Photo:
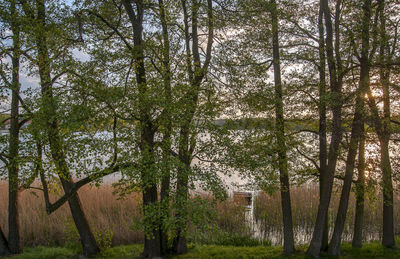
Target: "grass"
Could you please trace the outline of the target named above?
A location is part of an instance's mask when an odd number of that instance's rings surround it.
[[[188,254],[177,256],[172,256],[168,257],[181,259],[190,258],[311,258],[305,255],[306,246],[297,247],[297,253],[290,256],[282,256],[282,247],[276,246],[237,247],[227,246],[203,245],[190,245]],[[350,244],[346,243],[342,245],[342,255],[339,257],[345,259],[360,258],[391,259],[400,258],[400,248],[383,248],[378,241],[365,244],[362,249],[352,248]],[[79,258],[79,251],[73,248],[59,247],[46,247],[41,246],[34,248],[26,248],[23,254],[12,257],[14,259],[23,259],[70,258]],[[138,258],[143,248],[140,244],[119,246],[106,249],[99,255],[95,258],[114,258],[118,259],[129,258]],[[323,255],[320,258],[337,258],[331,256]]]

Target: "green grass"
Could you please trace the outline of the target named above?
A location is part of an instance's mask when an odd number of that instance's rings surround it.
[[[305,255],[306,246],[297,247],[298,252],[291,256],[282,256],[282,247],[272,246],[240,247],[207,245],[190,245],[188,253],[184,255],[171,257],[169,258],[177,258],[181,259],[188,258],[310,258]],[[372,258],[391,259],[400,258],[400,248],[385,248],[381,246],[379,242],[373,242],[364,245],[361,249],[353,249],[350,244],[342,244],[342,256],[339,258]],[[28,248],[24,249],[24,253],[20,255],[11,257],[17,259],[36,259],[57,258],[61,259],[68,258],[79,258],[78,253],[80,252],[76,248],[56,247],[39,247],[33,248]],[[129,258],[138,258],[144,246],[135,244],[136,245],[119,246],[107,249],[95,258],[114,258],[118,259]],[[320,258],[335,258],[323,254]]]

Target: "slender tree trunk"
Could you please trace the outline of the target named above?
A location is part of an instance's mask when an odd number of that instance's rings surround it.
[[[327,104],[326,81],[326,60],[325,51],[324,34],[323,15],[323,11],[320,5],[318,22],[319,36],[319,55],[320,59],[319,66],[319,74],[320,78],[319,91],[319,183],[320,197],[322,196],[323,188],[323,181],[326,177],[327,163],[327,127],[326,108]],[[329,230],[328,217],[326,217],[326,221],[322,240],[321,251],[326,251],[328,248],[328,240]]]
[[[382,181],[383,187],[383,234],[382,245],[387,247],[391,247],[395,245],[394,224],[393,211],[394,213],[393,206],[393,193],[392,172],[389,153],[389,138],[384,138],[380,140],[381,148],[381,165],[383,176],[383,183]]]
[[[390,122],[391,115],[389,86],[390,82],[390,67],[385,65],[380,70],[380,80],[382,87],[384,105],[383,110],[382,129],[379,136],[381,148],[381,163],[383,191],[383,229],[382,246],[391,247],[395,245],[393,203],[393,193],[392,170],[390,159],[389,149],[390,135],[391,135]],[[379,0],[380,10],[380,54],[379,59],[383,64],[386,61],[391,61],[393,51],[391,52],[389,47],[388,38],[386,31],[385,0]]]
[[[20,237],[20,226],[18,202],[19,200],[19,168],[18,164],[19,142],[19,98],[20,86],[19,79],[20,57],[20,36],[19,27],[16,20],[17,15],[16,10],[16,1],[11,1],[11,13],[13,17],[11,19],[11,29],[13,34],[12,38],[13,42],[12,67],[12,89],[11,112],[10,132],[9,141],[9,154],[11,158],[8,168],[9,190],[8,222],[9,228],[8,243],[9,249],[12,254],[17,254],[22,252]]]
[[[345,223],[349,199],[353,177],[355,161],[359,141],[363,131],[365,112],[365,107],[364,98],[369,85],[369,41],[370,39],[369,34],[371,14],[371,0],[365,0],[364,2],[363,9],[364,15],[362,23],[362,48],[360,62],[361,67],[360,70],[360,79],[359,86],[357,92],[354,117],[353,121],[349,148],[347,156],[345,175],[339,206],[336,219],[335,226],[328,252],[329,254],[338,256],[340,253],[340,249],[341,239]]]
[[[364,216],[365,184],[365,137],[364,124],[361,130],[363,130],[362,134],[360,138],[359,146],[358,163],[358,178],[356,184],[356,209],[355,214],[354,233],[352,242],[352,246],[360,248],[362,247],[363,233]]]
[[[171,107],[172,103],[171,82],[170,55],[170,45],[168,27],[166,17],[166,9],[163,0],[159,0],[160,18],[162,26],[163,43],[163,52],[162,69],[164,83],[165,107],[164,109],[165,115],[163,119],[163,124],[165,125],[165,129],[163,133],[163,142],[162,146],[163,152],[163,166],[161,182],[161,190],[160,194],[161,210],[160,235],[161,241],[161,250],[163,254],[166,254],[168,250],[168,234],[166,226],[166,222],[170,216],[170,211],[169,207],[170,201],[170,185],[171,177],[170,172],[171,142],[172,124]]]
[[[0,226],[0,257],[9,255],[10,253],[9,246],[8,248],[8,243],[4,234]]]
[[[326,49],[328,65],[330,77],[330,83],[331,93],[330,104],[333,116],[332,123],[332,133],[331,142],[329,148],[327,170],[323,182],[323,192],[321,193],[320,202],[318,208],[317,217],[311,242],[307,252],[307,254],[315,257],[319,256],[322,245],[323,234],[326,224],[332,189],[332,188],[340,144],[342,137],[342,128],[341,124],[342,120],[341,116],[342,114],[342,97],[341,90],[342,84],[341,75],[337,76],[337,70],[336,66],[340,67],[339,63],[340,61],[339,53],[336,53],[336,60],[335,62],[333,43],[333,29],[330,10],[327,0],[321,0],[320,2],[325,18],[325,25],[327,34],[326,41]],[[342,69],[338,69],[340,74]]]
[[[281,76],[279,45],[279,41],[278,14],[276,1],[272,0],[271,3],[272,10],[271,11],[272,24],[273,42],[273,64],[274,70],[275,92],[275,111],[276,115],[275,126],[275,133],[277,140],[278,153],[280,177],[281,204],[282,208],[284,241],[284,254],[291,254],[295,252],[294,243],[291,203],[289,177],[287,163],[286,147],[284,131],[284,123],[283,98]]]
[[[36,40],[38,51],[38,62],[39,72],[42,90],[42,108],[45,113],[48,120],[46,124],[52,159],[54,160],[56,168],[58,174],[64,190],[67,194],[72,187],[72,177],[67,165],[62,142],[59,135],[58,123],[56,117],[56,104],[52,93],[51,72],[49,57],[47,46],[47,40],[45,35],[46,23],[45,19],[46,15],[45,10],[45,5],[43,0],[36,0],[37,10],[37,21],[41,31],[37,33]],[[75,224],[79,233],[83,249],[83,254],[86,256],[90,256],[98,253],[99,249],[86,217],[83,210],[78,194],[76,193],[68,201]]]

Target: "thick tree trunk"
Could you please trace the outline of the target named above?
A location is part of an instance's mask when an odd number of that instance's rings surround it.
[[[177,212],[176,216],[177,226],[176,225],[177,231],[176,236],[173,243],[174,251],[178,254],[183,254],[187,252],[186,228],[187,222],[187,209],[188,187],[188,182],[190,170],[191,154],[189,147],[189,128],[193,115],[191,115],[189,119],[185,125],[181,127],[180,135],[179,148],[179,157],[181,165],[178,171],[177,178],[176,202]]]
[[[19,145],[19,98],[20,86],[19,79],[20,57],[20,42],[19,27],[16,20],[17,15],[16,10],[15,1],[11,1],[11,14],[13,15],[11,23],[11,29],[13,34],[12,38],[13,42],[12,67],[12,86],[11,115],[9,145],[9,154],[11,158],[9,162],[8,170],[9,190],[8,222],[9,228],[8,243],[9,249],[12,254],[17,254],[22,252],[20,237],[20,233],[19,210],[18,206],[19,196],[19,167],[18,163]]]
[[[153,124],[151,113],[152,104],[148,101],[149,92],[146,77],[146,72],[144,60],[143,29],[144,4],[142,0],[135,1],[136,13],[130,0],[123,0],[122,3],[126,11],[132,25],[133,33],[134,48],[130,49],[135,60],[135,73],[139,96],[139,113],[140,121],[139,126],[140,132],[140,156],[142,169],[141,176],[141,181],[143,197],[143,207],[145,235],[145,240],[144,249],[142,256],[146,258],[161,257],[162,250],[161,246],[160,225],[160,218],[158,196],[156,168],[155,167],[154,140],[155,128]]]
[[[9,251],[8,243],[4,234],[0,226],[0,257],[6,256],[10,254],[10,249]]]
[[[336,63],[340,63],[340,58],[338,53],[336,53],[336,62],[335,61],[333,43],[333,30],[329,6],[327,0],[321,0],[320,4],[324,14],[327,35],[326,40],[326,49],[330,79],[331,96],[330,100],[330,104],[333,116],[332,123],[332,133],[331,142],[329,148],[327,170],[323,182],[323,192],[321,193],[320,202],[318,208],[317,216],[313,234],[307,253],[308,254],[315,257],[319,256],[322,245],[322,241],[325,228],[332,190],[332,188],[340,144],[342,137],[342,129],[341,125],[342,119],[342,99],[341,88],[342,84],[341,75],[337,76],[337,71],[336,66],[338,66],[339,74],[341,70],[340,65]]]
[[[284,247],[284,254],[291,254],[295,252],[294,243],[291,203],[289,177],[287,164],[286,145],[285,141],[284,122],[283,100],[280,63],[279,44],[279,31],[278,24],[279,24],[276,0],[271,0],[271,7],[272,28],[273,38],[273,63],[274,71],[275,93],[275,111],[276,115],[275,124],[275,133],[277,140],[278,153],[280,177],[280,183],[281,201],[283,221]]]
[[[42,108],[48,120],[46,123],[46,129],[49,141],[52,158],[54,161],[58,175],[62,184],[65,194],[72,188],[72,177],[67,165],[63,147],[59,134],[58,123],[56,117],[56,104],[53,97],[52,88],[51,72],[49,56],[47,46],[47,40],[45,35],[46,25],[45,17],[46,19],[45,5],[43,0],[36,0],[37,10],[37,20],[41,30],[40,32],[36,34],[36,40],[38,52],[38,63],[42,95]],[[85,215],[77,193],[68,201],[75,224],[79,233],[83,249],[83,255],[88,256],[95,255],[100,251]]]
[[[345,175],[339,206],[336,219],[335,226],[328,252],[332,255],[338,256],[340,253],[340,249],[341,239],[345,223],[349,199],[353,177],[355,161],[358,145],[364,128],[365,107],[364,98],[369,86],[369,41],[370,37],[369,36],[371,13],[371,0],[365,0],[364,2],[363,9],[364,15],[362,23],[362,48],[360,62],[361,67],[360,70],[360,79],[359,86],[357,92],[354,117],[353,121],[349,148],[347,156]]]
[[[143,199],[143,209],[144,221],[145,237],[144,250],[142,254],[143,257],[148,258],[160,257],[162,254],[161,239],[159,226],[160,218],[158,199],[157,179],[155,176],[156,172],[154,154],[154,133],[152,124],[149,120],[145,120],[145,123],[141,122],[140,124],[141,132],[141,141],[140,145],[142,170],[141,175]]]
[[[364,125],[362,128],[363,132],[360,138],[359,146],[358,163],[358,178],[356,184],[356,209],[355,214],[354,233],[352,242],[352,246],[360,248],[362,247],[363,235],[364,214],[365,186],[365,138]]]
[[[319,75],[320,79],[319,90],[319,183],[320,197],[322,196],[323,188],[323,181],[326,177],[327,163],[327,119],[326,110],[327,104],[326,81],[326,61],[324,41],[324,34],[323,15],[323,11],[320,5],[318,22],[319,36],[319,56],[320,60],[319,65]],[[321,249],[321,251],[326,251],[328,248],[328,241],[329,229],[328,218],[327,216],[323,235]]]
[[[86,256],[91,256],[97,254],[99,251],[99,247],[98,247],[95,239],[81,205],[80,199],[77,193],[71,197],[68,202],[74,222],[78,231],[83,250],[83,254]],[[73,182],[71,180],[67,180],[63,178],[61,178],[62,185],[65,192],[69,192],[72,187]]]

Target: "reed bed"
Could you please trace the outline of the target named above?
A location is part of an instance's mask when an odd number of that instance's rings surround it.
[[[85,186],[79,192],[80,198],[86,215],[94,233],[100,242],[105,242],[105,239],[111,239],[112,245],[120,245],[134,243],[139,243],[143,241],[143,234],[139,231],[135,231],[131,229],[133,216],[140,214],[138,205],[141,197],[135,193],[129,195],[123,199],[117,199],[120,197],[113,194],[113,187],[105,185],[100,187]],[[63,245],[69,242],[73,243],[79,240],[77,232],[72,219],[67,203],[50,215],[46,214],[43,197],[41,192],[37,190],[25,190],[20,195],[20,216],[22,243],[26,246],[49,245]],[[0,223],[5,233],[7,233],[7,220],[8,186],[3,181],[0,185]],[[56,195],[53,194],[51,198],[54,202]]]
[[[319,189],[318,185],[313,184],[311,185],[303,185],[299,187],[292,187],[291,192],[293,223],[296,244],[305,244],[309,243],[311,239],[319,203]],[[255,204],[254,215],[261,238],[271,240],[273,244],[282,244],[283,240],[282,231],[283,227],[281,209],[280,193],[277,192],[272,195],[261,193],[256,197]],[[366,195],[363,233],[365,242],[376,240],[380,240],[382,233],[382,195],[377,192]],[[343,237],[343,241],[351,241],[353,234],[355,211],[355,198],[352,192],[350,199]],[[330,234],[332,234],[339,202],[341,188],[335,187],[332,195],[328,218],[328,222],[330,229]],[[400,196],[395,192],[394,201],[395,234],[400,235],[400,213],[399,209],[400,201]]]
[[[189,241],[197,243],[208,243],[238,245],[276,244],[282,244],[282,227],[280,200],[280,192],[270,195],[260,192],[255,200],[254,218],[256,223],[254,230],[249,224],[244,207],[229,197],[227,201],[216,202],[208,195],[198,195],[191,199],[190,206]],[[133,193],[122,199],[117,195],[113,195],[113,186],[104,185],[99,187],[89,186],[82,188],[79,192],[83,207],[95,235],[103,246],[143,243],[143,233],[134,227],[134,219],[141,219],[140,205],[141,195],[137,193]],[[21,233],[23,245],[30,247],[38,245],[57,246],[73,243],[78,243],[79,239],[67,203],[51,215],[46,214],[42,193],[37,190],[26,190],[20,193],[20,211]],[[311,238],[319,200],[319,190],[317,185],[304,185],[299,187],[293,187],[291,191],[294,229],[296,244],[307,244]],[[369,195],[375,199],[366,199],[365,208],[364,241],[379,240],[381,236],[382,208],[381,194]],[[6,182],[0,182],[0,223],[3,230],[7,234],[7,221],[8,187]],[[352,195],[350,202],[343,239],[349,242],[352,237],[355,206],[355,200]],[[331,205],[329,211],[329,224],[332,232],[341,189],[337,188],[333,193]],[[396,193],[394,202],[395,210],[395,234],[400,235],[400,196]],[[57,195],[52,193],[53,202]]]

